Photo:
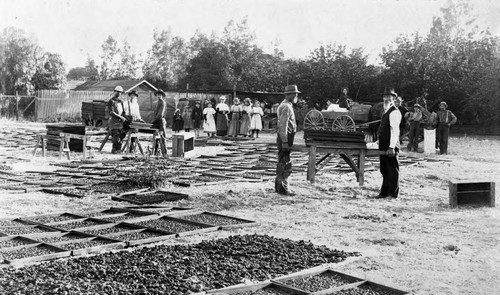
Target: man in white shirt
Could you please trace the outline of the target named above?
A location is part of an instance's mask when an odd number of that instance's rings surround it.
[[[398,161],[400,124],[402,116],[400,111],[394,104],[394,100],[397,96],[393,88],[386,88],[383,95],[384,109],[384,113],[381,119],[379,130],[379,150],[385,151],[385,155],[380,155],[380,171],[383,177],[383,183],[379,195],[374,198],[385,198],[389,197],[393,198],[397,198],[399,193],[399,165]]]

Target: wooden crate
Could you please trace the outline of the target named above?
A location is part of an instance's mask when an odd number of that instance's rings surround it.
[[[449,202],[451,207],[454,208],[464,205],[481,206],[486,206],[495,207],[495,182],[471,182],[459,181],[457,182],[449,182]]]
[[[172,137],[172,156],[175,157],[184,157],[185,153],[189,151],[194,150],[195,141],[194,134],[192,133],[181,133],[177,134],[173,134]]]

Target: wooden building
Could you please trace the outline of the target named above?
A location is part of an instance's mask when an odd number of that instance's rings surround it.
[[[110,96],[117,85],[123,87],[126,96],[130,91],[135,90],[138,92],[139,96],[138,98],[139,106],[142,118],[147,122],[151,121],[154,110],[156,106],[156,100],[153,93],[158,89],[146,80],[107,80],[103,81],[88,81],[74,88],[74,91],[89,91],[110,92]]]

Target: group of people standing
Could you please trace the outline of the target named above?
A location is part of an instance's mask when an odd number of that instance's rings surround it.
[[[108,122],[108,126],[112,140],[112,153],[116,154],[122,152],[122,142],[128,132],[136,133],[139,131],[130,127],[131,122],[145,122],[141,117],[138,100],[139,93],[135,90],[131,90],[128,94],[128,97],[123,95],[124,93],[123,87],[119,86],[116,86],[113,92],[113,94],[107,105]],[[160,90],[155,91],[155,95],[158,99],[157,106],[153,114],[152,124],[157,125],[160,132],[161,130],[160,138],[164,143],[162,146],[164,154],[166,154],[166,139],[165,135],[166,127],[165,115],[166,109],[166,103],[164,99],[166,95],[164,91]],[[135,150],[136,142],[136,137],[131,137],[130,153]]]
[[[203,112],[203,118],[204,122],[203,127],[204,131],[210,136],[225,136],[236,137],[239,135],[246,137],[259,137],[259,131],[262,130],[262,117],[264,113],[258,101],[254,102],[253,107],[250,98],[245,98],[242,105],[238,98],[234,98],[231,106],[225,103],[226,99],[225,95],[219,98],[219,103],[214,107],[213,103],[209,101]]]

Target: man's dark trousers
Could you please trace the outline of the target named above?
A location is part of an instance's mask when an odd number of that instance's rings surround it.
[[[282,147],[283,143],[278,134],[277,138],[278,156],[278,160],[275,183],[275,188],[276,192],[281,194],[285,194],[289,193],[288,188],[288,178],[292,171],[292,165],[290,159],[291,148],[293,144],[295,133],[289,133],[287,137],[288,141],[288,145],[289,149],[285,151]]]
[[[448,143],[449,135],[449,126],[445,123],[439,123],[437,129],[437,140],[439,145],[440,153],[441,154],[447,154]]]
[[[380,155],[380,171],[383,177],[383,181],[382,186],[380,191],[380,195],[385,196],[397,197],[399,193],[399,165],[397,156],[393,156],[392,157],[384,155]],[[398,148],[395,148],[396,155],[397,155],[399,151]]]

